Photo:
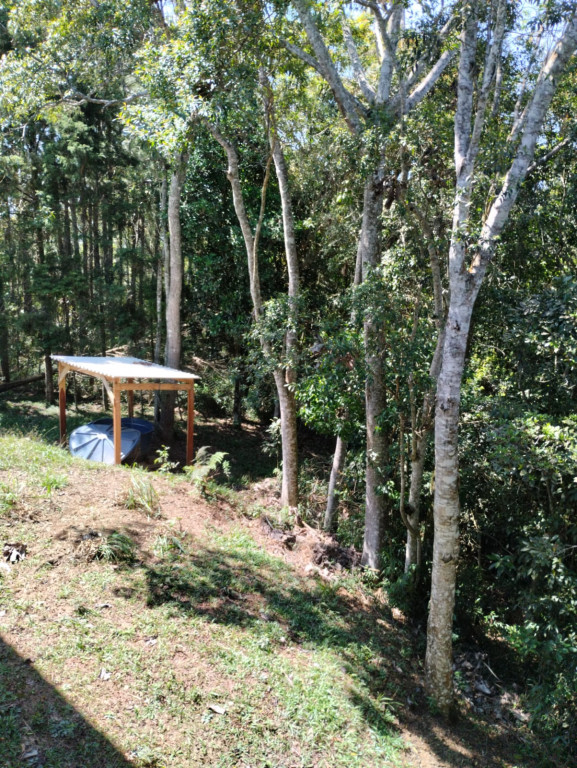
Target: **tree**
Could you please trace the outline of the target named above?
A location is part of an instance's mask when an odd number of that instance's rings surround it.
[[[162,67],[158,62],[158,45],[147,45],[141,54],[146,62],[140,73],[156,103],[156,115],[150,106],[130,108],[125,115],[130,126],[149,124],[157,144],[172,142],[170,131],[184,124],[188,135],[206,129],[224,150],[228,163],[227,176],[231,185],[234,205],[247,253],[250,291],[255,321],[259,321],[264,312],[258,267],[258,243],[262,224],[269,171],[267,167],[259,220],[253,232],[243,197],[239,154],[235,137],[245,132],[254,119],[249,109],[256,103],[259,85],[259,23],[261,18],[259,5],[237,8],[235,2],[213,7],[190,7],[176,17],[171,39],[163,40]],[[298,477],[296,411],[293,389],[295,377],[296,327],[299,286],[297,253],[287,167],[283,153],[273,106],[272,89],[266,74],[262,70],[260,81],[265,94],[264,100],[270,147],[270,162],[274,163],[279,186],[288,279],[288,299],[290,310],[284,337],[284,362],[275,364],[273,374],[280,405],[283,455],[282,503],[292,508],[298,505]],[[242,21],[248,30],[245,46],[230,48],[230,29],[238,27]],[[266,356],[272,356],[272,347],[263,339],[263,350]]]
[[[392,126],[398,124],[420,104],[437,82],[453,58],[454,51],[450,46],[438,53],[450,34],[454,19],[449,14],[449,21],[441,13],[431,18],[431,32],[435,42],[423,55],[404,65],[400,57],[406,3],[394,1],[389,3],[363,2],[356,3],[371,10],[375,25],[375,49],[371,63],[376,74],[372,84],[355,43],[346,13],[341,18],[342,35],[348,54],[346,62],[354,81],[347,86],[341,67],[333,58],[316,20],[315,12],[320,11],[320,6],[307,0],[293,0],[293,4],[313,55],[291,41],[286,42],[287,49],[316,70],[328,83],[336,103],[351,133],[358,141],[359,161],[366,169],[361,230],[358,241],[356,271],[366,282],[379,265],[381,253],[380,223],[386,192],[396,193],[397,172],[387,155],[387,138]],[[365,395],[367,444],[365,526],[362,563],[378,569],[385,522],[385,496],[383,492],[383,467],[386,462],[389,448],[386,432],[380,428],[379,419],[385,409],[386,397],[382,366],[383,344],[382,329],[367,315],[364,326],[366,379]]]
[[[427,639],[426,670],[427,687],[443,713],[449,716],[453,702],[451,638],[458,550],[459,491],[458,484],[458,430],[460,393],[473,308],[480,288],[523,181],[531,165],[544,120],[564,70],[577,45],[577,9],[564,10],[555,21],[563,28],[554,47],[545,58],[531,93],[518,120],[513,124],[509,139],[513,159],[506,171],[497,193],[493,182],[488,194],[488,204],[479,221],[475,222],[472,215],[475,187],[492,155],[481,153],[481,139],[489,113],[491,93],[507,30],[508,2],[500,0],[487,9],[477,2],[464,7],[458,80],[457,107],[455,117],[455,152],[456,188],[449,259],[450,298],[441,366],[438,382],[435,421],[435,529],[432,580]],[[478,64],[481,20],[485,12],[488,34],[483,72],[476,88],[475,68]]]

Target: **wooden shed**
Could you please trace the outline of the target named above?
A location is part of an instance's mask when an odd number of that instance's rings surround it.
[[[200,376],[131,357],[88,357],[52,355],[52,359],[58,362],[59,407],[60,411],[60,440],[63,445],[66,441],[66,378],[68,373],[72,371],[99,379],[105,387],[113,406],[113,431],[115,464],[121,464],[121,393],[126,391],[128,399],[128,416],[133,417],[134,391],[151,391],[186,390],[188,403],[187,416],[187,437],[186,464],[191,463],[193,456],[194,405],[194,383]]]

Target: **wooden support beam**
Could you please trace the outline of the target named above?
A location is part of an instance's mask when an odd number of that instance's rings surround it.
[[[59,405],[60,446],[64,446],[66,443],[67,432],[66,425],[66,376],[68,372],[68,368],[59,361],[58,366]]]
[[[132,382],[120,383],[118,386],[121,391],[175,391],[188,389],[190,385],[190,381],[184,381],[180,383],[167,382],[163,383],[148,383]]]
[[[121,464],[121,400],[119,386],[117,382],[114,382],[113,389],[113,429],[114,451],[114,460],[115,464]]]
[[[127,390],[128,394],[128,416],[133,419],[134,413],[134,390],[132,389]],[[133,379],[128,379],[127,381],[128,385],[133,383]]]
[[[186,461],[186,465],[191,465],[193,458],[193,446],[194,418],[194,383],[193,381],[188,389],[187,406],[187,438]]]
[[[100,379],[102,384],[106,391],[111,402],[111,404],[114,400],[114,390],[113,388],[116,382],[114,380],[110,381],[103,377],[95,377]]]

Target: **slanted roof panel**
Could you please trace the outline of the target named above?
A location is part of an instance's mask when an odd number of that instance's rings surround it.
[[[135,379],[188,381],[201,378],[194,374],[181,371],[132,357],[89,357],[52,355],[52,359],[65,364],[78,371],[110,379]]]

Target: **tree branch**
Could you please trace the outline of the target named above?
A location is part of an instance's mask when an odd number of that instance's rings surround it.
[[[282,43],[285,48],[291,53],[313,68],[324,77],[324,73],[318,61],[299,47],[289,41],[283,40]]]
[[[135,94],[117,99],[101,99],[92,97],[77,90],[72,90],[69,95],[62,95],[61,101],[70,105],[79,106],[88,103],[102,106],[105,108],[112,106],[129,104],[149,95],[147,91],[142,91]]]
[[[351,30],[345,17],[343,17],[341,24],[345,43],[349,56],[354,74],[358,84],[363,94],[370,104],[373,104],[375,100],[375,93],[368,81],[358,53],[358,51],[352,36]]]
[[[570,144],[572,140],[572,136],[569,136],[555,146],[555,147],[532,163],[527,170],[527,175],[531,173],[538,167],[546,163],[556,155],[563,149]]]
[[[437,61],[422,81],[413,90],[406,99],[405,112],[408,113],[418,105],[427,95],[432,89],[454,57],[456,52],[453,50],[446,50],[441,55]]]
[[[478,25],[475,6],[466,11],[467,15],[461,35],[461,54],[459,66],[457,94],[457,106],[455,118],[455,144],[454,153],[456,173],[458,180],[465,165],[469,147],[473,104],[474,79],[473,75],[477,46],[477,33]]]
[[[378,6],[374,11],[378,30],[383,48],[383,57],[380,69],[376,100],[378,104],[386,103],[389,99],[393,72],[396,68],[401,83],[403,79],[398,67],[396,56],[396,51],[403,10],[402,3],[394,2],[385,20]]]
[[[482,85],[480,93],[478,97],[476,114],[472,133],[467,153],[466,163],[470,167],[474,164],[478,153],[481,136],[485,122],[489,94],[497,66],[497,62],[502,46],[505,30],[507,4],[506,0],[499,0],[496,17],[493,39],[487,53]]]
[[[310,12],[307,0],[293,0],[293,4],[301,21],[320,68],[319,70],[330,86],[339,107],[352,133],[357,134],[361,133],[362,128],[360,116],[363,112],[362,106],[345,87],[334,63]]]
[[[428,57],[425,53],[416,64],[411,75],[407,81],[407,90],[413,89],[428,64]],[[457,19],[457,15],[453,14],[448,20],[439,32],[438,39],[440,43],[444,42],[453,28],[454,25]]]
[[[518,194],[520,186],[526,176],[533,159],[537,140],[542,127],[544,118],[567,63],[577,49],[577,8],[572,14],[560,38],[541,69],[533,94],[528,106],[518,149],[505,178],[501,191],[494,201],[484,222],[480,237],[478,250],[468,272],[472,275],[475,288],[479,287],[487,266],[493,254],[495,240],[501,233]]]

